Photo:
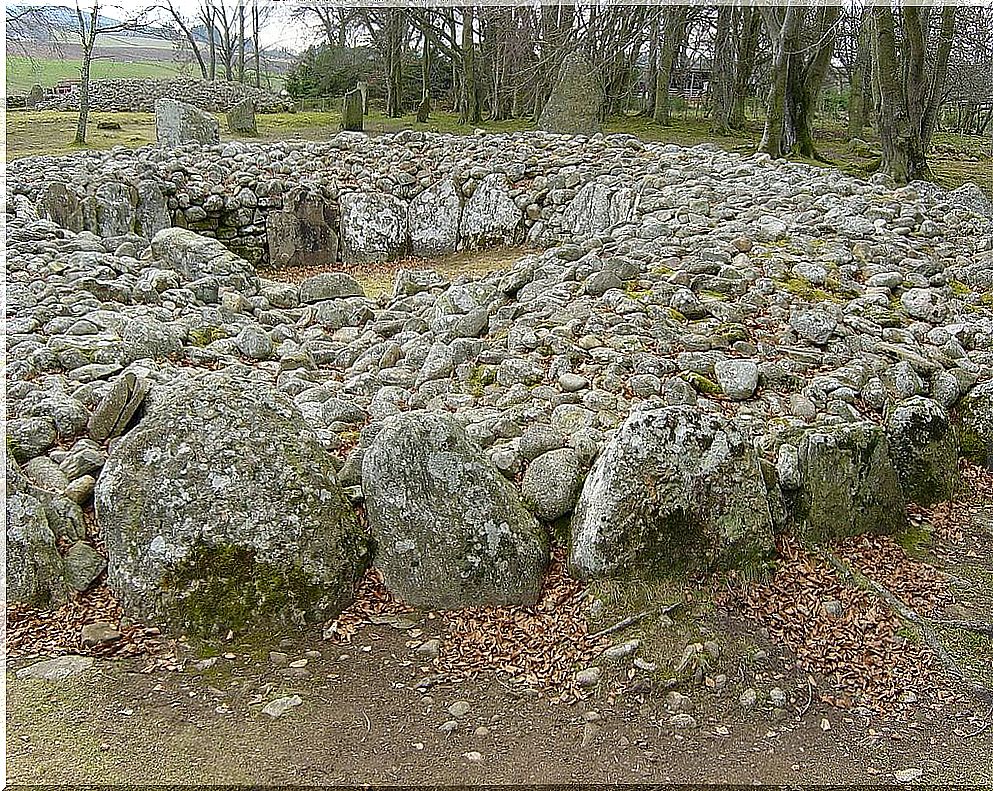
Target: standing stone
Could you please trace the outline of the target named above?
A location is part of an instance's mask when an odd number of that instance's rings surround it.
[[[62,182],[53,180],[46,185],[40,195],[38,203],[38,215],[43,219],[48,219],[62,227],[77,233],[85,229],[84,220],[85,214],[81,198],[75,191]]]
[[[155,103],[155,116],[156,138],[161,147],[172,148],[192,143],[204,145],[216,144],[220,141],[219,124],[215,117],[189,104],[171,99],[158,99]]]
[[[346,131],[363,131],[363,124],[364,120],[363,115],[364,101],[362,92],[356,89],[345,94],[342,101],[342,129]]]
[[[463,606],[529,604],[536,601],[548,553],[547,541],[539,525],[523,506],[515,486],[501,475],[454,417],[443,413],[409,412],[389,417],[362,461],[362,481],[370,527],[377,546],[376,562],[388,588],[413,606],[432,609],[458,608]]]
[[[950,499],[957,485],[958,446],[948,414],[936,401],[921,397],[913,397],[894,406],[888,414],[885,428],[892,458],[905,495],[910,500],[924,507]]]
[[[45,98],[45,93],[43,87],[38,84],[33,84],[25,99],[25,108],[29,109],[34,108]]]
[[[571,568],[582,577],[647,577],[715,567],[759,567],[774,551],[773,527],[766,486],[753,445],[736,426],[717,414],[704,414],[686,405],[632,413],[597,460],[586,480],[573,517],[569,560]]]
[[[25,602],[37,606],[58,605],[64,602],[68,594],[64,563],[56,546],[56,536],[49,524],[45,506],[35,495],[42,496],[40,491],[31,486],[9,454],[6,463],[6,595],[9,602]]]
[[[132,187],[117,181],[105,181],[96,187],[95,194],[97,213],[98,231],[101,236],[108,237],[122,236],[133,232],[135,224],[138,199],[137,191]]]
[[[585,58],[577,53],[570,53],[563,61],[556,84],[539,118],[538,128],[544,131],[559,133],[590,136],[600,131],[600,110],[604,99],[603,90],[592,68]]]
[[[137,194],[137,205],[135,211],[135,232],[140,235],[150,240],[160,230],[171,227],[172,223],[166,198],[159,184],[153,181],[144,181],[139,184]]]
[[[358,81],[356,84],[356,90],[358,90],[361,96],[362,106],[362,111],[363,115],[368,115],[368,84],[364,81]]]
[[[127,610],[151,621],[200,635],[226,634],[227,630],[248,630],[303,626],[333,617],[352,600],[354,582],[363,569],[367,548],[354,514],[335,479],[333,459],[321,445],[292,401],[265,381],[253,379],[247,369],[228,369],[182,382],[158,397],[146,417],[115,444],[98,481],[94,498],[97,519],[108,552],[108,583]]]
[[[450,178],[433,185],[422,192],[411,201],[408,214],[411,243],[411,253],[415,256],[431,257],[447,255],[456,252],[458,245],[462,206],[460,197],[454,183]]]
[[[407,248],[408,228],[407,207],[395,196],[384,193],[366,193],[357,192],[343,194],[340,199],[342,256],[346,264],[384,262],[402,257]]]
[[[962,454],[977,463],[993,468],[993,381],[988,381],[974,386],[959,403],[957,413],[957,424]]]
[[[258,133],[257,129],[255,104],[251,98],[247,98],[235,104],[228,110],[226,117],[229,130],[233,133],[255,137]]]
[[[266,221],[266,230],[270,265],[274,267],[320,266],[333,265],[337,259],[339,245],[336,230],[337,221],[333,205],[318,194],[302,193],[285,203],[290,207],[283,211],[270,213]]]

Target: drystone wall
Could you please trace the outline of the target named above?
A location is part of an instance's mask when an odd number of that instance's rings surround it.
[[[164,98],[182,101],[208,112],[226,112],[245,99],[252,99],[257,113],[291,112],[294,108],[292,101],[250,85],[224,81],[208,81],[186,78],[154,79],[129,78],[123,79],[93,80],[90,84],[90,110],[106,112],[153,112],[156,100]],[[77,111],[79,104],[78,87],[74,87],[69,93],[44,98],[35,105],[37,110]]]
[[[572,139],[541,135],[453,138],[407,135],[369,140],[344,135],[322,146],[287,144],[91,154],[12,162],[7,224],[8,597],[55,603],[103,574],[129,610],[154,623],[210,634],[267,625],[302,625],[328,618],[349,600],[353,581],[371,562],[394,593],[420,607],[533,601],[554,535],[567,542],[572,573],[588,578],[678,575],[689,569],[761,568],[776,554],[776,534],[789,530],[809,542],[900,528],[906,504],[946,499],[957,484],[957,457],[993,462],[993,214],[980,193],[857,180],[835,171],[698,148],[646,145],[627,138]],[[268,202],[268,218],[291,207],[349,260],[398,254],[433,217],[432,244],[495,244],[520,235],[549,245],[488,276],[447,278],[431,270],[400,268],[390,291],[374,299],[340,266],[299,281],[269,279],[223,242],[171,223],[193,205],[255,216],[249,201]],[[52,222],[50,180],[61,174],[64,193],[83,194],[74,221],[95,222],[102,235]],[[81,510],[93,501],[103,543],[93,542]],[[286,203],[293,191],[313,202]],[[363,501],[367,522],[351,510]]]

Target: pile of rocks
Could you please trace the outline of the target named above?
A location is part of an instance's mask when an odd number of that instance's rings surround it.
[[[243,100],[250,99],[254,102],[256,111],[262,113],[291,112],[295,109],[291,100],[250,85],[226,81],[209,81],[187,78],[152,79],[130,78],[124,79],[93,80],[90,84],[89,102],[90,110],[106,112],[153,112],[157,99],[166,98],[183,101],[208,112],[226,112]],[[75,85],[70,92],[42,98],[34,105],[36,109],[66,111],[78,110],[79,104],[79,89]]]
[[[27,187],[31,167],[41,180],[55,159],[20,162],[8,217],[7,379],[9,468],[8,581],[10,598],[57,598],[69,583],[63,538],[86,544],[76,509],[94,495],[111,585],[131,609],[154,621],[207,632],[261,623],[300,624],[329,617],[348,600],[351,583],[369,561],[379,566],[390,589],[416,605],[436,607],[534,601],[553,532],[568,539],[572,572],[587,577],[679,574],[689,568],[760,567],[775,554],[775,534],[789,529],[809,541],[901,527],[905,503],[939,501],[954,488],[959,450],[989,463],[993,444],[993,249],[988,218],[941,191],[856,180],[840,173],[716,151],[645,145],[623,138],[585,141],[539,135],[443,140],[406,135],[358,144],[347,134],[319,149],[329,160],[291,157],[277,195],[289,185],[337,185],[342,224],[324,223],[354,261],[387,248],[399,224],[411,233],[414,202],[343,186],[359,150],[381,152],[386,163],[406,161],[421,195],[485,194],[497,180],[523,219],[531,201],[540,208],[530,228],[570,229],[569,240],[521,258],[505,272],[451,281],[432,271],[398,270],[392,291],[373,301],[350,275],[334,270],[293,284],[260,278],[254,265],[219,242],[182,228],[163,228],[150,241],[121,221],[101,237],[37,218],[35,199],[50,203],[50,191]],[[160,208],[184,194],[218,199],[257,189],[256,168],[277,169],[278,156],[315,149],[277,146],[179,151],[174,171],[154,152],[75,155],[60,166],[89,178],[118,169],[123,204],[144,206],[147,227],[168,224]],[[476,212],[462,206],[458,231],[482,246],[511,238],[473,225],[499,216],[500,200],[487,198]],[[455,153],[434,176],[413,155],[428,148],[479,154],[479,167],[462,169]],[[132,177],[161,189],[160,172],[176,176],[165,203],[129,192]],[[441,230],[452,215],[438,199],[422,212]],[[355,169],[383,189],[372,169],[389,166],[373,160]],[[370,527],[364,532],[350,509],[363,499]]]

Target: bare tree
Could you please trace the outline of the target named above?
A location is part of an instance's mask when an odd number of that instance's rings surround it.
[[[208,68],[200,48],[200,43],[194,35],[190,26],[190,24],[174,6],[173,0],[166,0],[165,4],[156,7],[169,13],[174,22],[180,30],[184,37],[197,63],[203,79],[209,79]]]
[[[102,7],[99,0],[93,0],[88,15],[84,14],[78,0],[76,4],[77,33],[81,47],[80,86],[80,102],[78,119],[74,143],[78,145],[84,145],[86,140],[89,105],[90,73],[95,46],[98,38],[101,34],[137,29],[144,25],[146,10],[127,20],[113,23],[102,21],[100,13]]]

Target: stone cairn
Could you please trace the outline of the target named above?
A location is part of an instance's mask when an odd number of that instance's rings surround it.
[[[688,570],[765,569],[784,530],[813,545],[851,534],[901,530],[907,503],[939,502],[955,490],[959,455],[993,463],[993,210],[969,188],[948,192],[921,183],[898,188],[881,176],[867,182],[830,170],[717,150],[644,143],[626,135],[586,138],[542,134],[453,137],[410,133],[372,138],[343,134],[324,144],[210,145],[23,159],[11,163],[7,186],[7,564],[9,600],[56,604],[102,575],[128,611],[151,624],[208,635],[272,626],[300,628],[330,618],[351,600],[355,578],[374,563],[391,591],[419,608],[530,602],[537,596],[552,535],[565,536],[571,571],[584,579],[681,578]],[[451,279],[433,270],[398,268],[391,287],[376,297],[336,264],[510,243],[543,239],[542,252],[523,253],[502,272]],[[192,230],[194,207],[245,224],[286,223],[279,256],[326,263],[328,271],[291,283],[267,278],[227,240]],[[88,536],[83,510],[92,500],[103,545]]]

